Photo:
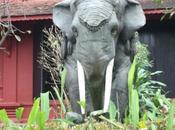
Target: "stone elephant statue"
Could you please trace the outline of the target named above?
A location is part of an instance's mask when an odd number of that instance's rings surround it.
[[[104,111],[105,111],[109,103],[109,100],[106,106],[104,104],[105,96],[108,96],[116,105],[119,109],[122,118],[123,114],[128,103],[127,75],[131,64],[131,57],[133,56],[135,48],[134,36],[135,32],[145,24],[145,18],[144,13],[141,6],[137,0],[66,0],[59,3],[54,7],[53,12],[53,22],[61,29],[64,34],[66,38],[66,42],[62,48],[62,53],[64,56],[65,66],[67,70],[66,82],[65,83],[69,95],[72,108],[74,112],[81,113],[82,111],[77,101],[80,101],[81,95],[84,92],[86,103],[86,112],[103,109],[105,107]],[[112,65],[112,73],[107,76],[107,69],[110,62]],[[78,62],[83,71],[83,75],[78,75]],[[82,84],[79,82],[84,82],[84,86],[79,86]],[[107,91],[111,94],[106,95],[105,91]],[[80,80],[82,76],[84,81],[78,81]],[[110,78],[111,76],[111,81],[106,79]],[[85,89],[85,92],[81,87]]]

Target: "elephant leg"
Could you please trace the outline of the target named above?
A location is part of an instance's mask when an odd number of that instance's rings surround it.
[[[115,79],[114,77],[111,93],[111,99],[115,104],[118,108],[119,112],[119,117],[118,115],[119,120],[123,120],[125,113],[126,108],[127,110],[128,102],[128,87],[127,82],[128,76],[128,72],[130,68],[130,63],[131,65],[129,58],[128,59],[128,60],[124,62],[122,66],[118,69],[116,73],[114,73],[114,75]]]
[[[81,113],[80,107],[79,106],[77,102],[79,101],[79,93],[78,82],[78,78],[76,70],[72,65],[68,64],[64,65],[66,66],[66,69],[67,71],[65,85],[68,92],[69,99],[71,104],[71,107],[74,112]]]
[[[70,57],[65,64],[65,66],[67,70],[65,85],[67,90],[68,90],[68,94],[71,105],[71,107],[74,113],[75,112],[81,114],[80,104],[79,106],[78,101],[80,101],[79,92],[78,78],[77,65],[75,61],[73,61]],[[89,92],[86,87],[85,93],[86,97],[86,112],[92,111],[92,103],[91,98]]]

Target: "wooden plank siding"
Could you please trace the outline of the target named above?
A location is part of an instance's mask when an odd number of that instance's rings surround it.
[[[1,109],[5,108],[7,111],[10,117],[13,118],[15,117],[15,109],[20,106],[21,106],[25,108],[24,114],[24,118],[27,118],[30,109],[33,101],[33,35],[25,34],[19,34],[22,40],[18,43],[16,39],[14,37],[10,37],[6,40],[7,44],[11,46],[11,49],[9,50],[9,54],[5,53],[4,50],[0,50],[0,109]],[[24,26],[24,30],[29,28],[30,26],[29,24],[28,26]],[[24,23],[20,23],[25,25],[25,21]]]
[[[3,61],[3,53],[4,52],[0,51],[0,102],[2,100],[3,96],[3,63],[2,65]]]

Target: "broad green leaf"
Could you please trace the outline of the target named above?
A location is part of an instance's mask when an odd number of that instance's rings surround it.
[[[37,116],[40,108],[40,98],[37,98],[34,102],[34,103],[30,112],[29,117],[27,123],[27,125],[30,125],[36,123]]]
[[[138,99],[136,99],[136,101],[135,103],[134,99],[135,101],[134,96],[136,96],[136,98],[138,98],[138,93],[136,94],[137,91],[135,90],[134,92],[134,81],[136,77],[135,78],[136,68],[136,57],[135,55],[132,65],[131,63],[131,67],[128,74],[128,88],[129,94],[128,92],[129,96],[129,120],[133,123],[135,124],[139,122],[136,115],[134,114],[138,114],[137,110],[139,108],[138,103]],[[134,113],[135,107],[136,104],[138,108],[136,108],[136,111],[137,113]]]
[[[9,122],[9,119],[7,113],[5,109],[1,109],[3,110],[0,110],[0,121],[3,123],[5,123],[3,124],[7,126]]]
[[[46,119],[46,113],[43,111],[40,112],[38,112],[37,117],[36,124],[37,122],[37,124],[40,128],[40,130],[44,130],[46,121],[45,117]]]
[[[173,130],[173,127],[174,123],[173,125],[175,111],[175,101],[173,101],[170,107],[168,117],[167,123],[166,130]]]
[[[131,114],[132,122],[136,127],[138,125],[139,121],[139,98],[137,90],[133,89],[132,93],[132,97],[131,101],[132,99],[131,104]]]
[[[135,78],[136,64],[136,57],[134,57],[133,64],[132,62],[131,67],[128,74],[128,85],[129,89],[133,87],[134,80]]]
[[[41,111],[45,113],[45,120],[46,122],[49,118],[50,110],[50,104],[49,106],[50,102],[49,97],[49,92],[45,92],[47,93],[42,93],[40,94],[41,100]]]
[[[20,121],[24,111],[24,108],[22,107],[20,107],[16,109],[16,117],[18,121]]]
[[[111,101],[110,100],[108,111],[110,116],[110,120],[115,120],[116,118],[117,110],[115,104]]]
[[[128,92],[129,96],[129,111],[130,111],[131,111],[130,106],[131,108],[131,98],[133,87],[134,78],[135,74],[136,64],[136,57],[134,57],[133,64],[132,62],[131,67],[128,74],[128,88],[129,94]],[[131,112],[128,112],[130,113],[131,113]]]

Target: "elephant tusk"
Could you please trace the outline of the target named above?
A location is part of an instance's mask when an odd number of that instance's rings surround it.
[[[103,112],[107,112],[108,110],[110,99],[112,84],[112,75],[114,63],[114,57],[109,63],[106,70],[106,75],[105,79],[106,77],[105,82],[105,94],[104,99],[105,97],[104,101]]]
[[[84,71],[82,66],[80,62],[77,60],[78,75],[78,79],[79,91],[80,101],[86,102],[85,95],[85,80]],[[84,114],[85,114],[85,107],[84,109],[81,105],[81,113]]]

